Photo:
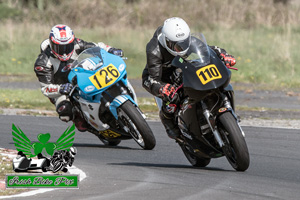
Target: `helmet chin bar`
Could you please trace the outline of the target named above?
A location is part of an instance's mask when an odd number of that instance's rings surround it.
[[[69,60],[72,55],[74,51],[74,49],[72,52],[67,55],[66,54],[62,55],[60,55],[53,51],[51,51],[55,56],[57,58],[61,61],[65,61]]]
[[[178,52],[171,50],[165,43],[165,48],[166,48],[168,52],[174,56],[184,56],[187,52],[189,48],[186,49],[186,50],[179,52]]]

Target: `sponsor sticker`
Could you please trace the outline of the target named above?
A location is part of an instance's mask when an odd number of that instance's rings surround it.
[[[220,108],[219,111],[221,113],[227,111],[227,108],[223,107],[224,108]]]
[[[90,85],[86,87],[85,87],[84,91],[86,92],[90,92],[94,90],[96,88],[94,86]]]

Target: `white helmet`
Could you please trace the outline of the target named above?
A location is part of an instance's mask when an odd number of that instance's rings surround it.
[[[182,19],[177,17],[173,17],[166,20],[165,21],[162,30],[162,36],[163,44],[162,44],[168,51],[170,53],[175,56],[179,55],[180,56],[184,56],[188,50],[190,45],[191,38],[190,33],[190,29],[187,23]]]
[[[62,61],[66,61],[69,60],[74,50],[74,41],[75,37],[73,32],[71,28],[68,26],[60,24],[54,26],[51,30],[49,37],[50,45],[52,52],[58,59]]]

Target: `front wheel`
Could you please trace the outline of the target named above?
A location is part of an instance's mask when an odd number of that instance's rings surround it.
[[[239,126],[236,119],[233,117],[232,113],[228,112],[226,112],[219,116],[219,120],[221,124],[219,128],[224,144],[223,150],[227,159],[233,168],[238,171],[244,171],[248,169],[250,161],[249,156],[249,154],[246,142],[240,127]]]
[[[122,123],[124,126],[124,130],[129,133],[138,144],[140,146],[144,149],[146,150],[150,150],[154,148],[156,144],[156,141],[151,129],[150,128],[146,121],[141,114],[130,101],[126,101],[125,103],[121,105],[118,109],[118,115],[119,119]]]

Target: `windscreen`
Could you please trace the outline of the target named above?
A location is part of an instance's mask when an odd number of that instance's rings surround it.
[[[102,57],[100,52],[101,48],[99,47],[92,47],[94,48],[90,48],[83,51],[73,63],[72,66],[72,68],[74,68],[78,67],[83,68],[86,70],[94,71],[95,70],[99,68],[103,65],[103,62]]]
[[[185,59],[186,61],[191,63],[195,66],[205,66],[210,63],[210,52],[208,48],[209,48],[206,42],[206,40],[203,34],[193,34],[191,38],[191,43],[188,53],[187,51],[187,56]]]

